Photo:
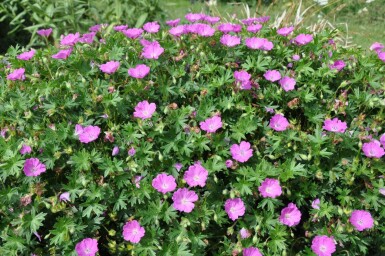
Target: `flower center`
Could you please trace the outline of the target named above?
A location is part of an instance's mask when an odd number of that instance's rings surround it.
[[[199,181],[200,179],[198,175],[195,175],[193,178],[194,181]]]
[[[230,210],[231,213],[233,213],[237,210],[233,207],[231,207]]]
[[[285,214],[285,219],[291,219],[291,215],[289,214]]]
[[[321,245],[319,249],[320,249],[321,252],[325,252],[327,248],[326,247],[325,245]]]
[[[182,205],[186,205],[187,203],[187,201],[184,197],[181,201]]]
[[[138,230],[137,229],[133,229],[132,233],[133,235],[137,235],[138,234]]]
[[[361,226],[363,225],[363,220],[360,219],[360,221],[359,219],[357,223]]]
[[[268,193],[271,193],[271,188],[269,187],[267,187],[265,191]]]

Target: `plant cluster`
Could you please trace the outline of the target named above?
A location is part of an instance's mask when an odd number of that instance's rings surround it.
[[[201,255],[366,255],[384,252],[384,154],[385,138],[382,131],[384,124],[385,47],[379,43],[373,44],[369,55],[359,50],[342,48],[333,41],[334,31],[313,34],[293,27],[269,28],[269,17],[251,18],[239,21],[221,22],[219,18],[197,13],[188,13],[184,25],[178,20],[167,21],[168,27],[161,27],[158,22],[148,22],[142,27],[95,25],[85,35],[76,32],[62,36],[57,45],[37,50],[11,47],[2,62],[0,73],[0,216],[0,255],[32,254],[37,255]],[[37,31],[43,39],[50,35],[51,29]]]

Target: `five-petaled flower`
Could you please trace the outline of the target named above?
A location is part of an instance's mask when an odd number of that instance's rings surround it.
[[[245,211],[245,206],[241,198],[235,198],[233,199],[227,199],[224,206],[225,208],[225,210],[231,220],[235,221],[235,220],[244,215]]]
[[[253,155],[253,151],[249,142],[243,141],[238,145],[239,144],[234,144],[230,147],[230,151],[232,155],[232,158],[238,161],[239,162],[245,162],[249,160],[252,156]]]
[[[154,113],[156,109],[156,104],[154,103],[150,103],[146,100],[141,102],[140,102],[136,105],[134,115],[134,117],[140,118],[144,120],[145,119],[151,118]]]
[[[126,223],[123,227],[123,236],[124,240],[128,241],[135,244],[140,242],[140,241],[145,234],[145,229],[141,226],[137,220],[133,220],[126,222]]]

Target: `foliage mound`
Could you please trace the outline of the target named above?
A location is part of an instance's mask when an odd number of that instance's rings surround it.
[[[51,46],[34,51],[12,47],[2,60],[0,87],[0,231],[0,255],[84,255],[84,250],[101,255],[245,255],[281,255],[330,255],[321,252],[355,255],[384,254],[384,173],[382,128],[384,124],[384,47],[378,43],[371,48],[378,53],[365,54],[359,50],[342,48],[333,41],[333,30],[311,35],[302,29],[269,27],[268,16],[231,24],[216,23],[218,19],[199,14],[190,14],[185,17],[192,22],[172,28],[162,27],[159,32],[157,23],[146,23],[143,31],[119,27],[94,26],[88,35],[71,34],[63,37],[60,43],[62,50]]]

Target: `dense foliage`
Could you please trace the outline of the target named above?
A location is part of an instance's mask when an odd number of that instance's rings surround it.
[[[83,36],[74,33],[63,37],[60,43],[62,51],[52,46],[35,51],[12,46],[2,61],[0,87],[0,255],[57,255],[83,255],[80,251],[87,247],[92,254],[110,255],[242,255],[253,255],[257,247],[263,255],[309,255],[324,250],[340,255],[384,255],[384,173],[382,128],[384,124],[384,85],[385,57],[380,43],[372,48],[379,53],[363,54],[360,50],[340,48],[333,40],[334,33],[326,31],[313,36],[304,30],[270,28],[266,17],[242,21],[247,24],[216,24],[216,18],[189,14],[188,21],[201,23],[157,30],[157,23],[144,24],[145,32],[120,27],[93,26],[92,33]]]

